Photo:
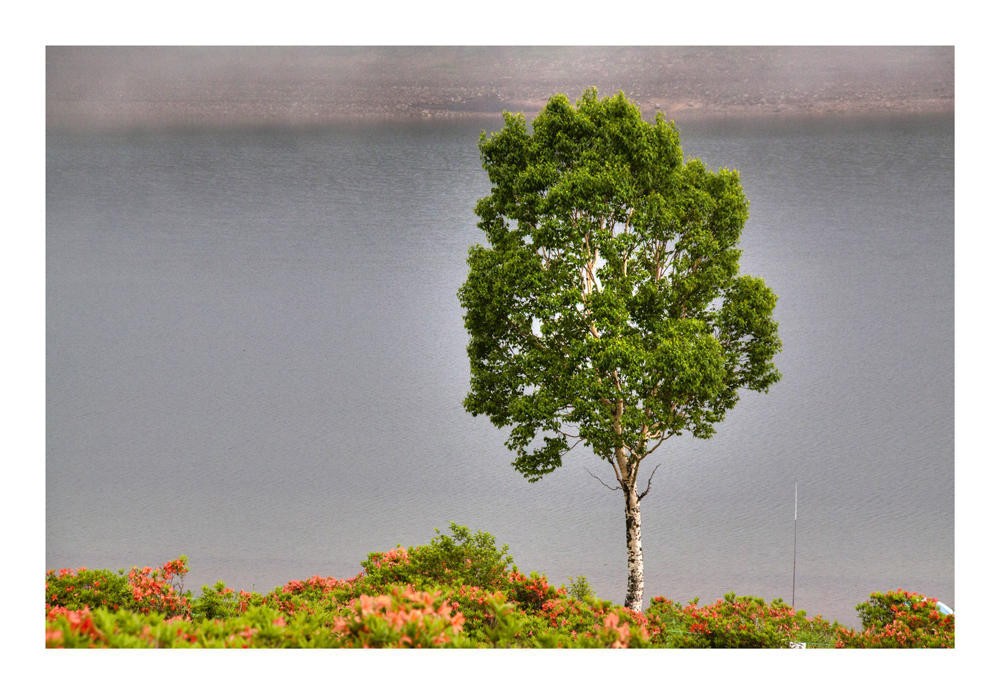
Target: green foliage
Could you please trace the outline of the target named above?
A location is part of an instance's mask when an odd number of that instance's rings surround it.
[[[809,647],[954,647],[954,617],[940,614],[933,599],[901,591],[873,595],[858,607],[865,630],[859,633],[794,610],[779,598],[767,604],[761,597],[728,595],[714,603],[699,607],[697,599],[683,605],[655,596],[645,614],[595,598],[582,575],[570,580],[571,590],[551,586],[543,573],[522,574],[515,568],[505,546],[498,550],[493,536],[453,525],[451,536],[438,535],[427,545],[370,554],[364,563],[366,570],[349,579],[315,577],[292,581],[264,595],[227,588],[223,582],[203,587],[202,595],[186,603],[187,611],[176,614],[182,594],[166,589],[178,572],[187,571],[184,557],[156,570],[147,568],[115,573],[103,570],[51,571],[46,574],[46,647],[60,648],[604,648],[786,648],[794,641],[806,641]],[[420,557],[428,573],[414,567],[414,557]]]
[[[761,598],[753,596],[738,596],[729,592],[720,601],[698,608],[697,598],[684,607],[663,597],[654,597],[645,615],[648,620],[652,644],[656,646],[682,648],[789,648],[791,642],[808,642],[814,647],[828,647],[833,645],[833,635],[838,625],[832,626],[818,615],[810,620],[804,611],[796,612],[779,598],[768,604]]]
[[[805,648],[834,648],[836,643],[838,630],[844,628],[835,620],[832,624],[819,615],[807,619],[805,610],[799,610],[796,615],[796,622],[799,628],[795,636],[795,641],[805,644]]]
[[[366,647],[430,648],[443,646],[465,645],[466,641],[460,634],[466,618],[459,612],[454,614],[450,605],[440,592],[430,593],[415,591],[408,586],[402,589],[394,587],[389,595],[381,595],[374,598],[364,595],[354,604],[351,612],[347,618],[337,618],[333,628],[335,633],[342,635],[341,647]]]
[[[82,567],[77,570],[63,569],[58,572],[48,571],[46,575],[46,607],[61,607],[71,610],[79,610],[85,607],[92,609],[102,607],[113,610],[121,608],[130,608],[134,606],[133,593],[128,579],[121,570],[117,573],[107,570],[90,570]]]
[[[883,593],[872,593],[867,601],[856,606],[862,625],[862,632],[841,628],[837,630],[836,648],[955,648],[955,614],[946,615],[938,610],[938,600],[916,593],[900,590]]]
[[[362,564],[366,574],[364,585],[370,586],[406,583],[419,587],[439,584],[475,586],[489,591],[503,589],[509,584],[509,571],[513,568],[507,545],[497,549],[494,536],[480,530],[473,534],[465,527],[451,522],[451,536],[443,535],[435,528],[436,536],[429,545],[403,550],[398,548],[386,553],[372,553]]]
[[[581,575],[574,578],[570,577],[570,586],[568,590],[568,595],[580,601],[585,601],[596,597],[585,576]]]
[[[493,648],[508,648],[519,645],[519,637],[530,631],[526,618],[515,611],[513,605],[506,603],[501,595],[493,595],[485,602],[486,615],[479,633],[481,634],[481,641]]]
[[[46,646],[53,648],[327,648],[343,646],[342,640],[321,618],[303,614],[291,619],[269,606],[250,607],[244,614],[226,619],[210,619],[192,620],[181,617],[167,618],[158,613],[140,614],[122,610],[112,612],[102,608],[92,611],[87,608],[76,612],[54,611],[47,619]]]
[[[732,593],[727,593],[723,599],[701,608],[691,604],[683,610],[684,622],[687,633],[674,640],[674,646],[682,648],[787,648],[798,630],[794,617],[794,611],[779,598],[767,605],[763,599],[752,596],[737,597]]]
[[[82,567],[75,572],[69,568],[46,572],[46,608],[64,608],[71,611],[80,609],[101,607],[116,610],[120,608],[143,613],[155,612],[166,616],[185,615],[190,614],[190,592],[183,589],[183,576],[188,572],[186,556],[182,556],[177,559],[170,561],[155,569],[132,567],[126,576],[123,568],[115,574],[107,570],[92,571]]]
[[[509,597],[523,611],[530,613],[536,613],[543,610],[547,602],[561,596],[566,592],[549,585],[546,576],[531,572],[528,577],[515,570],[510,573],[510,588],[508,592]]]
[[[213,586],[202,585],[202,595],[192,601],[192,615],[206,619],[224,619],[236,616],[242,612],[238,597],[231,588],[227,588],[224,582],[220,581]]]
[[[506,114],[503,131],[480,137],[481,159],[493,188],[474,208],[488,244],[472,246],[468,255],[469,275],[459,292],[470,340],[471,383],[464,407],[474,415],[486,415],[496,427],[511,427],[507,445],[516,455],[512,465],[531,482],[559,467],[570,436],[578,437],[634,486],[634,469],[659,441],[686,431],[706,439],[738,400],[737,389],[764,391],[780,377],[771,360],[781,345],[772,315],[777,298],[761,280],[739,275],[739,238],[749,212],[737,171],[711,172],[698,160],[683,161],[677,129],[659,114],[653,123],[643,122],[640,110],[621,94],[599,100],[594,89],[585,92],[575,109],[563,95],[553,96],[528,131],[523,115]]]

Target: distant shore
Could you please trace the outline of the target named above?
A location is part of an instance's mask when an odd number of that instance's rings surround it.
[[[748,47],[691,48],[675,47],[584,47],[218,48],[48,47],[46,57],[46,123],[49,131],[240,127],[314,127],[350,121],[395,121],[489,119],[508,111],[535,115],[553,93],[563,93],[575,101],[586,87],[595,86],[601,94],[623,91],[650,118],[658,111],[679,122],[726,118],[752,120],[820,116],[877,116],[904,114],[946,114],[954,112],[954,50],[949,47]]]
[[[124,104],[65,104],[52,108],[47,119],[48,130],[56,132],[120,130],[277,127],[308,128],[355,122],[396,122],[482,120],[500,117],[503,112],[524,113],[530,121],[543,107],[545,102],[525,102],[510,104],[496,110],[455,110],[443,106],[430,109],[377,109],[352,111],[336,110],[297,113],[294,108],[281,109],[265,104],[242,102],[203,108],[183,103],[137,103]],[[753,121],[826,117],[889,117],[901,115],[945,115],[954,113],[954,101],[936,100],[898,102],[842,101],[830,103],[805,103],[779,106],[770,104],[725,106],[716,104],[639,104],[645,118],[650,120],[659,111],[669,120],[688,122],[714,121],[726,119]]]

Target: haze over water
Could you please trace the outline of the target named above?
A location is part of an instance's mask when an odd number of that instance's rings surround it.
[[[187,553],[190,588],[223,579],[231,588],[263,590],[312,575],[354,576],[367,552],[427,542],[450,521],[492,533],[509,547],[521,571],[543,570],[555,585],[584,573],[600,597],[623,602],[626,578],[623,501],[591,478],[583,467],[610,480],[607,464],[582,450],[537,484],[529,484],[511,468],[504,433],[461,409],[469,374],[458,289],[465,277],[467,248],[484,240],[471,208],[490,186],[478,160],[477,136],[502,124],[494,121],[341,126],[312,131],[210,131],[166,134],[49,135],[47,146],[47,568],[151,566]],[[746,395],[709,441],[672,440],[644,463],[644,477],[662,462],[642,507],[647,597],[711,601],[728,591],[791,600],[794,483],[799,484],[796,607],[855,625],[854,606],[873,591],[903,587],[954,604],[954,137],[951,117],[681,127],[684,154],[740,171],[751,214],[743,236],[743,272],[763,277],[779,296],[776,313],[785,350],[775,360],[784,377],[767,395]]]

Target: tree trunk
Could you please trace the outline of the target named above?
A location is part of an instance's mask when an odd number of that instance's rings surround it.
[[[641,539],[640,501],[633,482],[624,490],[626,505],[625,511],[628,564],[628,579],[627,592],[624,606],[630,609],[641,612],[643,604],[644,578]]]

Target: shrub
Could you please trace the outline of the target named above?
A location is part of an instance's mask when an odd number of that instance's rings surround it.
[[[507,554],[508,546],[497,549],[494,536],[481,530],[473,534],[465,527],[450,523],[451,537],[436,531],[436,536],[429,545],[372,553],[362,564],[365,575],[363,583],[368,587],[397,584],[408,584],[418,586],[468,584],[492,591],[506,588],[509,583],[508,573],[513,559]]]
[[[166,618],[158,613],[140,614],[122,610],[114,612],[99,608],[91,612],[88,607],[75,612],[55,607],[46,617],[46,647],[53,648],[309,648],[337,647],[338,640],[331,627],[305,614],[290,618],[267,606],[251,607],[237,618],[192,620],[182,617]]]
[[[90,570],[82,567],[74,571],[70,569],[51,570],[46,573],[46,612],[51,608],[59,607],[71,611],[76,611],[86,608],[94,609],[102,606],[114,610],[132,605],[132,589],[129,579],[124,576],[124,569],[116,573],[109,570]]]
[[[647,618],[654,627],[654,643],[680,648],[788,648],[801,627],[794,610],[779,598],[768,605],[762,598],[751,596],[738,597],[731,592],[712,604],[700,608],[695,601],[682,608],[662,597],[654,598]]]
[[[531,572],[528,577],[514,569],[507,577],[509,583],[508,594],[512,601],[526,613],[536,613],[542,610],[545,603],[549,600],[566,593],[565,589],[549,586],[546,576]]]
[[[578,600],[582,601],[596,597],[585,576],[581,575],[574,578],[570,577],[570,585],[567,591],[568,595]]]
[[[96,628],[88,605],[78,610],[72,610],[62,607],[55,607],[48,611],[47,616],[45,639],[47,648],[80,647],[104,647],[106,640],[102,632]]]
[[[242,591],[239,596],[230,588],[226,587],[224,582],[220,581],[213,586],[202,585],[202,595],[192,601],[191,617],[207,619],[223,619],[236,616],[246,611],[248,604]]]
[[[910,593],[875,594],[858,608],[866,630],[861,635],[793,610],[779,599],[767,605],[760,597],[727,595],[721,601],[699,608],[697,598],[685,606],[657,596],[644,614],[596,598],[583,575],[570,579],[570,589],[552,587],[543,573],[521,574],[504,547],[498,549],[493,536],[451,524],[451,536],[437,535],[429,545],[373,553],[362,563],[363,571],[351,579],[313,577],[291,581],[264,595],[231,590],[222,582],[202,587],[202,595],[192,600],[180,580],[187,571],[185,556],[159,567],[117,571],[65,570],[46,572],[46,646],[57,648],[294,648],[369,647],[609,648],[664,647],[707,648],[785,647],[797,640],[852,647],[897,647],[901,644],[953,645],[954,620],[937,613],[925,597]]]
[[[500,607],[507,603],[506,594],[502,591],[491,592],[476,586],[459,585],[452,587],[445,596],[454,610],[460,612],[465,616],[463,630],[466,635],[475,641],[483,641],[495,645],[501,634],[496,631],[497,625],[496,615]],[[506,637],[512,639],[519,630],[515,629]]]
[[[107,570],[89,571],[83,566],[75,573],[69,569],[46,572],[46,611],[51,607],[62,607],[72,611],[88,608],[104,607],[114,610],[121,608],[146,614],[153,612],[170,616],[190,614],[190,594],[183,589],[183,576],[188,572],[186,556],[182,556],[155,569],[148,567],[140,569],[133,567],[126,576],[123,569],[116,574]]]
[[[955,614],[945,615],[938,610],[938,601],[920,594],[899,590],[884,593],[872,593],[867,602],[859,603],[856,608],[862,623],[862,632],[841,627],[837,629],[836,648],[954,648]]]
[[[465,620],[461,612],[453,612],[450,604],[442,598],[440,592],[430,593],[415,591],[410,587],[392,589],[391,594],[374,597],[363,595],[354,602],[352,614],[335,622],[333,631],[341,635],[343,647],[412,648],[426,648],[453,645],[452,639],[460,633]]]
[[[651,637],[652,644],[661,647],[666,647],[670,646],[675,635],[685,631],[684,615],[680,606],[672,601],[662,596],[652,597],[650,606],[645,612]]]

